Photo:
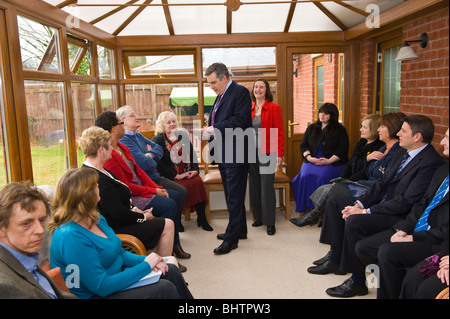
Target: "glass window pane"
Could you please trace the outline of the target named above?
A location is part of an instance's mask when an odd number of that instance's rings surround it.
[[[6,130],[4,126],[4,107],[3,88],[1,64],[0,67],[0,189],[9,181],[8,171],[9,163],[9,156],[8,152],[7,143]]]
[[[102,112],[109,110],[110,111],[114,111],[118,108],[117,106],[117,102],[116,95],[117,87],[114,85],[108,85],[102,84],[104,85],[100,85],[100,103],[102,110]]]
[[[75,136],[77,140],[80,137],[83,131],[87,128],[94,125],[95,118],[96,114],[95,91],[95,85],[91,84],[79,83],[72,83],[71,85],[72,95],[73,113],[74,118]],[[77,161],[78,167],[81,167],[84,161],[84,155],[78,147],[77,150]]]
[[[93,75],[92,69],[91,56],[91,44],[88,40],[81,39],[70,34],[67,34],[68,45],[69,63],[71,73],[87,76]]]
[[[196,84],[131,84],[125,86],[126,104],[132,106],[137,115],[139,116],[141,125],[139,131],[144,132],[150,131],[151,132],[155,131],[155,123],[159,114],[164,111],[173,111],[177,116],[178,122],[178,126],[189,130],[200,127],[198,95],[198,88]],[[195,153],[200,157],[200,152],[201,142],[197,140],[191,140],[193,144]],[[209,93],[206,103],[213,103],[215,98],[214,92],[212,92],[212,97]]]
[[[290,4],[283,0],[275,0],[277,1],[270,0],[271,4],[262,4],[264,3],[249,5],[243,5],[237,11],[233,12],[232,19],[232,32],[235,33],[270,32],[283,32],[286,24],[286,20],[289,12]],[[262,2],[259,0],[246,0],[245,3],[258,2]],[[261,23],[261,21],[270,21],[270,23]],[[283,2],[278,4],[273,2]]]
[[[317,89],[316,96],[316,109],[319,109],[320,107],[324,102],[324,65],[323,65],[316,67],[316,73],[317,71],[316,78],[316,91]]]
[[[221,62],[225,64],[234,76],[267,76],[276,75],[276,47],[256,47],[254,48],[224,48],[204,49],[202,50],[203,64],[203,71],[212,64],[216,62]]]
[[[68,154],[66,148],[66,137],[64,107],[64,97],[63,99],[64,86],[63,82],[37,81],[32,81],[26,80],[24,84],[25,85],[26,103],[30,141],[34,182],[37,185],[45,185],[43,184],[55,185],[61,176],[68,167]]]
[[[158,55],[136,56],[128,56],[128,61],[131,75],[148,76],[158,76],[160,77],[174,75],[195,75],[194,60],[194,54],[187,54],[185,55]]]
[[[398,112],[400,109],[400,92],[401,66],[401,62],[394,60],[400,47],[396,46],[385,50],[383,56],[384,56],[383,79],[383,89],[382,106],[383,114],[394,112]]]
[[[292,127],[294,134],[300,134],[304,133],[308,125],[316,121],[318,116],[317,111],[320,106],[326,102],[334,103],[339,108],[341,121],[343,114],[343,108],[339,106],[339,101],[343,99],[345,81],[343,81],[343,71],[339,72],[339,69],[343,70],[343,64],[345,60],[344,54],[333,53],[319,54],[293,54],[292,58],[293,68],[293,121],[300,124]]]
[[[59,43],[59,34],[57,29],[42,24],[27,18],[17,15],[18,23],[22,62],[23,68],[27,70],[36,70],[41,71],[56,72],[60,73],[62,70],[61,65]]]
[[[226,7],[222,5],[204,5],[206,6],[197,5],[195,6],[175,6],[169,7],[175,34],[179,35],[184,34],[213,34],[226,33],[227,22],[226,19]],[[195,3],[202,3],[197,0],[171,0],[170,3],[178,4]],[[223,4],[224,0],[208,0],[207,3],[219,3]],[[235,20],[233,15],[233,26]]]
[[[114,57],[114,50],[98,45],[97,46],[98,63],[99,69],[99,74],[100,78],[114,79],[115,78]]]

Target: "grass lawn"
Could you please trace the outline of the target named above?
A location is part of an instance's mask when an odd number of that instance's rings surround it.
[[[48,147],[42,146],[32,146],[31,149],[34,180],[34,185],[52,185],[56,186],[57,183],[62,174],[67,170],[68,164],[63,143],[58,143]],[[0,188],[6,184],[6,176],[4,166],[3,150],[0,147],[1,152],[0,159],[0,165],[4,168],[0,170]],[[84,160],[84,157],[81,151],[77,149],[78,166],[81,166]]]

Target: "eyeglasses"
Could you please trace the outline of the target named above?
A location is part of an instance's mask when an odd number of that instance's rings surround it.
[[[131,114],[124,117],[122,118],[132,117],[136,117],[138,116],[134,113]]]

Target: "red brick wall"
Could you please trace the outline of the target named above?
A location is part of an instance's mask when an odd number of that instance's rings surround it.
[[[449,11],[443,12],[418,20],[403,27],[403,40],[417,40],[422,33],[426,32],[429,38],[429,42],[426,48],[422,48],[416,43],[410,44],[418,56],[417,59],[402,62],[401,79],[401,101],[400,110],[406,114],[424,114],[432,119],[436,129],[433,144],[439,150],[439,144],[449,126]],[[360,47],[361,57],[360,61],[361,71],[361,88],[360,93],[361,117],[372,113],[374,80],[374,53],[376,49],[374,40],[370,39],[361,41]]]
[[[374,68],[375,68],[373,55],[376,50],[376,47],[373,39],[361,41],[360,46],[360,52],[361,56],[360,61],[361,72],[360,79],[360,101],[361,119],[365,116],[372,113],[373,107],[373,98],[375,73]]]
[[[314,64],[314,60],[311,54],[294,55],[294,58],[299,60],[294,62],[294,66],[297,70],[297,77],[293,77],[294,111],[294,122],[299,122],[300,125],[294,127],[294,133],[304,133],[308,124],[316,121],[317,117],[314,112],[314,81],[315,75]],[[324,54],[324,101],[336,104],[338,103],[338,66],[339,68],[338,54]]]
[[[433,141],[435,145],[439,143],[448,128],[449,122],[449,12],[446,11],[412,23],[403,28],[403,38],[415,40],[419,38],[422,33],[426,32],[430,41],[425,49],[416,44],[411,44],[418,57],[414,60],[402,62],[401,95],[401,110],[407,114],[423,114],[431,118],[436,126],[435,137]]]

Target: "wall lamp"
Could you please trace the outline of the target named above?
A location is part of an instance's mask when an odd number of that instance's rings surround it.
[[[409,45],[409,43],[414,42],[419,42],[420,47],[425,48],[427,45],[428,41],[428,37],[426,33],[422,33],[419,39],[419,40],[404,41],[403,45],[400,49],[396,58],[395,61],[404,61],[413,59],[418,58],[417,54],[414,51]]]

